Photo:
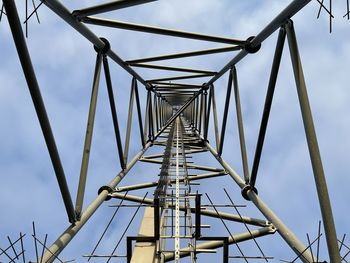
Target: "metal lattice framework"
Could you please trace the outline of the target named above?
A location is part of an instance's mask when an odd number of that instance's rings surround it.
[[[4,6],[25,76],[53,165],[70,224],[50,247],[44,246],[41,262],[53,262],[100,206],[107,200],[114,198],[138,203],[137,207],[147,206],[139,235],[127,237],[127,262],[163,262],[173,260],[178,263],[181,257],[190,257],[192,262],[196,262],[196,254],[212,252],[214,248],[223,247],[223,262],[228,262],[229,258],[228,246],[242,242],[278,232],[302,262],[318,262],[309,246],[305,246],[259,197],[256,187],[258,171],[283,49],[287,38],[304,126],[319,200],[330,262],[341,262],[341,260],[326,182],[319,151],[294,29],[291,18],[311,1],[309,0],[294,0],[260,32],[256,36],[242,40],[148,26],[95,17],[95,15],[149,2],[151,0],[120,0],[71,12],[57,0],[48,0],[42,1],[46,6],[94,45],[97,54],[79,183],[75,205],[73,204],[49,121],[18,16],[14,0],[3,0]],[[249,172],[247,158],[236,65],[248,55],[259,51],[261,43],[279,30],[252,168]],[[121,169],[120,173],[108,183],[101,187],[97,198],[83,210],[83,205],[100,78],[102,69],[105,77]],[[85,24],[143,32],[162,35],[228,44],[228,47],[200,50],[124,61],[112,49],[107,39],[97,37]],[[244,198],[252,203],[266,218],[260,219],[243,216],[236,210],[237,214],[222,213],[207,195],[213,210],[202,209],[200,193],[191,191],[191,182],[197,180],[229,175],[241,191]],[[122,141],[115,103],[109,64],[112,60],[132,76],[128,116],[124,147]],[[243,171],[243,176],[238,175],[222,157],[232,88],[238,127]],[[227,52],[238,52],[224,67],[216,72],[208,70],[165,66],[148,63],[167,60]],[[161,165],[158,181],[121,187],[117,186],[138,161]],[[226,226],[225,221],[239,222],[245,225],[248,231],[240,234],[231,234],[223,237],[202,235],[201,217],[208,216],[216,218]],[[221,127],[219,127],[214,85],[227,71],[229,75]],[[136,105],[140,140],[143,149],[130,160],[129,150],[134,104]],[[138,67],[149,69],[188,73],[179,76],[146,80],[133,69]],[[193,164],[188,161],[191,155],[204,152],[213,155],[221,166],[221,169]],[[155,187],[153,199],[130,195],[130,191]],[[147,150],[155,145],[164,146],[164,152],[156,155],[144,155]],[[213,118],[213,132],[215,136],[215,145],[208,144],[209,118]],[[141,108],[139,86],[147,90],[145,108]],[[188,169],[204,170],[208,173],[197,175],[188,175]],[[165,244],[167,239],[173,239],[175,244],[172,250],[167,249]],[[87,257],[104,257],[110,260],[114,255],[100,256],[93,253]],[[188,245],[183,249],[181,239],[189,239]],[[197,84],[183,82],[188,79],[196,80]],[[247,225],[260,227],[251,231]],[[247,261],[248,257],[242,253],[241,258]],[[209,79],[202,85],[203,77]],[[262,259],[268,259],[262,251]],[[132,252],[133,241],[137,242]],[[237,208],[231,199],[231,206]]]

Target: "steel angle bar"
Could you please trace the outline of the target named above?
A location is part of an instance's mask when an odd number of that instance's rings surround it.
[[[286,242],[298,256],[300,254],[305,250],[305,246],[302,243],[288,227],[284,224],[282,220],[278,218],[275,214],[260,198],[253,190],[247,190],[247,196],[268,220],[276,227],[278,232]],[[246,185],[239,175],[232,169],[226,161],[222,159],[222,158],[208,142],[204,142],[207,148],[213,155],[217,160],[225,169],[229,173],[232,178],[243,191]],[[309,251],[305,251],[301,257],[301,260],[305,263],[312,262],[312,258]]]
[[[158,108],[158,96],[156,92],[154,94],[154,111],[156,126],[155,124],[156,130],[157,132],[159,129],[159,123]]]
[[[267,226],[271,226],[271,224],[266,220],[259,219],[255,218],[228,213],[220,211],[217,211],[206,209],[205,210],[201,210],[201,215],[210,217],[217,218],[221,217],[222,219],[231,221],[244,223],[252,225],[265,227]],[[135,202],[139,203],[142,201],[142,197],[130,195],[126,195],[121,193],[114,192],[110,194],[110,198],[123,199],[123,198],[127,201]],[[153,205],[153,199],[147,198],[145,198],[143,202],[144,204]],[[180,206],[180,210],[184,211],[187,208],[184,206]],[[191,213],[196,213],[196,212],[195,208],[191,208]],[[169,207],[174,207],[175,205],[170,203]]]
[[[79,182],[77,193],[75,210],[78,221],[80,219],[81,213],[83,207],[83,203],[88,170],[89,160],[91,149],[92,138],[95,118],[99,85],[102,60],[102,53],[98,52],[96,60],[95,70],[94,75],[92,91],[89,110],[85,139],[80,173]]]
[[[135,86],[136,80],[134,77],[132,80],[130,92],[130,96],[128,113],[127,128],[125,136],[124,153],[123,160],[124,158],[124,163],[127,163],[128,160],[129,146],[131,134],[132,117],[133,113],[133,108],[135,93]]]
[[[99,38],[89,29],[81,22],[75,17],[71,13],[60,1],[56,0],[42,0],[43,3],[55,13],[87,39],[98,49],[103,49],[107,44]],[[123,61],[113,50],[109,49],[105,54],[114,61],[121,67],[134,77],[144,85],[146,86],[148,85],[144,79]]]
[[[210,90],[212,94],[212,105],[213,115],[214,127],[215,137],[216,147],[218,150],[219,144],[219,136],[218,123],[217,110],[216,105],[215,90],[214,85],[211,85],[210,88]]]
[[[224,141],[226,128],[227,120],[227,118],[229,110],[230,99],[232,87],[232,78],[233,72],[232,68],[231,71],[229,73],[229,77],[227,86],[227,90],[225,100],[224,112],[221,131],[220,141],[218,150],[218,154],[220,155],[222,154]]]
[[[117,144],[119,159],[121,167],[123,170],[125,167],[124,156],[122,147],[122,143],[121,139],[119,126],[114,97],[111,78],[110,73],[109,67],[108,60],[106,56],[103,57],[103,62],[105,75],[106,83],[108,94],[110,105],[113,123],[114,130],[115,132],[115,136]]]
[[[210,74],[215,75],[217,72],[206,70],[193,69],[189,68],[173,67],[160,65],[148,64],[135,63],[130,66],[134,67],[138,67],[145,68],[162,70],[173,71],[184,72],[195,73],[206,74]]]
[[[137,63],[141,63],[157,61],[173,59],[196,56],[213,54],[240,50],[243,47],[239,46],[232,46],[228,47],[217,48],[202,50],[187,52],[173,54],[144,58],[131,60],[125,61],[130,65]]]
[[[132,23],[108,19],[93,17],[85,17],[81,19],[85,23],[96,25],[122,29],[142,32],[156,34],[171,36],[176,37],[192,39],[206,41],[238,45],[245,45],[246,41],[242,40],[235,39],[216,36],[212,36],[203,34],[195,33],[163,28]]]
[[[116,176],[106,187],[102,187],[99,192],[98,197],[93,201],[90,204],[82,214],[81,219],[68,227],[57,239],[44,254],[42,261],[46,263],[52,263],[55,259],[74,237],[95,212],[99,207],[106,199],[110,192],[110,190],[115,188],[131,169],[142,156],[151,145],[151,143],[147,143],[143,149],[138,153],[134,157],[127,165],[125,169],[119,172]]]
[[[233,79],[234,93],[236,108],[236,112],[238,128],[240,144],[242,164],[245,182],[248,183],[249,181],[249,173],[247,156],[245,140],[244,131],[243,120],[241,108],[241,104],[240,99],[238,82],[236,66],[233,69]]]
[[[145,119],[143,130],[143,134],[144,138],[147,138],[147,133],[149,122],[148,117],[149,119],[149,106],[150,94],[151,96],[150,92],[147,92],[146,106],[145,111],[145,117],[144,121]]]
[[[106,12],[113,11],[130,7],[147,3],[157,1],[155,0],[118,0],[110,2],[99,5],[93,6],[86,8],[78,10],[73,11],[73,15],[80,18],[81,17],[90,16],[88,15],[93,15]]]
[[[13,0],[4,0],[3,2],[8,18],[9,23],[16,47],[21,64],[25,77],[33,102],[36,112],[51,160],[64,204],[70,223],[76,222],[76,218],[74,208],[64,172],[51,127],[49,120],[41,94],[29,53],[27,47],[18,15],[15,3]]]
[[[254,47],[258,46],[271,35],[280,27],[284,25],[287,21],[297,13],[304,7],[312,0],[294,0],[281,12],[251,41],[250,46]],[[250,54],[246,50],[242,50],[230,61],[211,79],[207,82],[207,86],[208,85],[212,84],[247,55]]]
[[[314,176],[324,226],[330,262],[340,262],[341,260],[337,239],[331,204],[330,201],[324,172],[314,125],[304,77],[295,33],[292,20],[290,20],[286,25],[286,29],[290,53],[297,90],[304,126]]]
[[[253,188],[255,185],[256,179],[262,151],[268,122],[272,104],[273,97],[277,79],[282,54],[285,40],[286,33],[284,28],[281,28],[279,32],[278,38],[275,51],[270,77],[265,100],[264,108],[261,121],[257,143],[255,151],[254,159],[249,183]]]
[[[141,142],[143,147],[144,147],[146,142],[145,141],[143,130],[143,126],[142,119],[141,110],[139,94],[138,89],[138,85],[136,80],[134,88],[135,89],[135,93],[136,105],[137,109],[138,121],[140,133]]]
[[[198,78],[209,77],[213,75],[214,74],[209,74],[205,73],[207,74],[199,74],[187,75],[171,77],[162,78],[154,79],[147,80],[148,83],[152,83],[162,81],[171,81],[176,80],[189,79]]]
[[[207,140],[209,126],[210,112],[211,105],[212,99],[212,90],[210,89],[209,91],[208,104],[205,108],[205,118],[204,135],[204,140]]]

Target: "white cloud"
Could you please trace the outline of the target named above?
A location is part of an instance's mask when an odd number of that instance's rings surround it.
[[[31,221],[35,220],[41,233],[49,233],[50,243],[67,225],[65,212],[46,148],[23,76],[6,21],[0,24],[1,47],[0,88],[0,119],[3,124],[0,130],[0,173],[4,179],[0,187],[1,210],[5,211],[0,220],[0,247],[4,246],[6,234],[13,235],[25,230],[29,235]],[[349,64],[348,25],[339,19],[335,21],[333,35],[328,34],[326,15],[316,22],[317,5],[312,3],[295,16],[295,25],[318,136],[339,235],[347,232],[349,228],[346,212],[347,185],[349,178],[348,157],[350,124],[346,116],[350,111],[348,104],[347,75]],[[74,201],[79,173],[95,59],[95,53],[91,45],[44,7],[40,11],[42,25],[31,23],[28,44],[66,173]],[[320,216],[307,149],[288,50],[286,45],[277,85],[257,183],[261,196],[304,241],[306,232],[315,233]],[[245,39],[261,30],[289,1],[242,1],[238,3],[230,1],[163,1],[112,13],[115,19],[166,27]],[[249,159],[252,163],[276,37],[276,35],[264,42],[260,52],[249,56],[237,65]],[[98,102],[85,205],[93,200],[99,187],[108,182],[119,170],[118,158],[104,80],[101,74],[100,98]],[[124,59],[212,47],[217,45],[168,38],[164,40],[149,34],[125,32],[115,29],[92,27],[99,35],[109,39],[114,50]],[[93,244],[86,245],[86,240],[97,241],[103,227],[112,210],[104,206],[63,254],[63,258],[75,258],[79,261],[81,255],[91,250]],[[110,62],[122,136],[125,132],[131,78]],[[231,146],[239,147],[232,95],[232,101],[225,143],[225,157],[234,168],[240,171],[239,148],[233,151]],[[175,60],[172,65],[207,68],[218,70],[235,54],[228,54],[216,59],[208,56],[185,60],[185,64]],[[125,180],[124,184],[150,180],[155,180],[158,166],[139,164]],[[281,241],[275,236],[262,242],[266,252],[277,253],[276,257],[291,259],[293,255],[280,248]],[[220,116],[222,116],[227,76],[215,83]],[[140,149],[136,116],[134,115],[130,157]],[[119,215],[114,231],[123,231],[121,224],[130,219],[124,213]],[[113,233],[106,239],[106,247],[111,248],[119,235]],[[219,189],[227,186],[229,179],[214,179]],[[216,161],[198,157],[199,163],[217,166]],[[228,189],[239,201],[240,195],[235,185]],[[81,3],[64,1],[72,10],[79,7]],[[257,211],[250,207],[245,212],[261,218]],[[203,183],[203,188],[209,192],[212,181],[207,180],[208,184]],[[137,70],[146,78],[153,77],[152,73]],[[139,86],[141,97],[146,98],[143,88]],[[85,7],[93,3],[89,1],[84,2]],[[297,219],[303,214],[303,222]],[[214,141],[211,133],[210,142]]]

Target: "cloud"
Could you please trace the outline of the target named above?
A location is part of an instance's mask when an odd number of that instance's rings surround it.
[[[0,25],[2,65],[0,69],[0,118],[2,123],[0,131],[0,173],[3,179],[0,189],[0,202],[3,213],[0,222],[0,246],[5,247],[5,235],[17,235],[20,231],[31,232],[31,221],[35,219],[41,238],[47,232],[51,243],[67,225],[66,215],[52,167],[7,24],[5,19]],[[316,128],[339,235],[347,232],[349,228],[344,201],[348,195],[345,185],[349,182],[348,156],[350,123],[346,117],[349,111],[346,70],[349,66],[348,25],[339,20],[335,21],[333,35],[328,35],[326,15],[316,20],[317,5],[311,3],[294,17],[295,26]],[[91,44],[84,39],[44,6],[40,11],[42,25],[31,23],[28,44],[43,96],[74,201],[78,182],[96,54]],[[279,75],[257,182],[260,195],[306,244],[305,232],[311,233],[315,236],[320,215],[313,178],[289,56],[289,49],[286,43]],[[110,16],[119,20],[244,39],[258,32],[287,5],[290,1],[242,1],[238,3],[230,1],[182,1],[178,0],[153,3],[114,12]],[[276,39],[276,33],[265,41],[257,54],[249,55],[237,65],[250,169],[253,160],[255,147]],[[85,206],[95,198],[99,187],[109,182],[119,171],[119,163],[104,78],[102,73],[87,184]],[[181,39],[163,38],[144,33],[124,32],[120,30],[90,26],[96,34],[107,38],[116,52],[124,59],[205,48],[216,47],[216,44]],[[62,255],[63,258],[81,260],[80,256],[89,252],[99,237],[113,210],[104,204]],[[125,137],[131,77],[110,61],[121,135]],[[230,164],[242,174],[234,101],[232,96],[225,142],[224,155]],[[219,71],[235,53],[217,56],[205,56],[182,61],[161,62],[168,65],[207,68]],[[201,188],[217,197],[217,201],[226,200],[221,188],[227,188],[237,202],[243,202],[238,189],[228,177],[203,181]],[[121,185],[157,180],[158,169],[157,165],[137,164]],[[261,240],[264,250],[278,258],[291,259],[293,255],[278,235]],[[100,251],[108,254],[131,216],[122,210],[105,241],[105,248]],[[227,80],[227,74],[215,83],[219,117],[222,116]],[[135,107],[129,158],[141,149]],[[201,164],[219,166],[216,161],[203,155],[194,158]],[[94,4],[90,0],[83,3],[64,1],[71,10]],[[263,216],[250,204],[243,212],[252,216]],[[155,73],[137,69],[146,78],[153,78]],[[140,84],[139,88],[143,106],[147,94]],[[162,153],[163,148],[155,147],[149,153]],[[219,190],[211,193],[213,181]],[[23,17],[23,3],[19,3],[19,10]],[[209,139],[212,145],[215,140],[211,131]],[[131,232],[137,233],[138,227],[136,222]],[[27,243],[30,248],[32,244],[28,235]],[[124,242],[119,253],[123,254]],[[222,235],[228,234],[221,228]],[[298,219],[303,215],[303,223]]]

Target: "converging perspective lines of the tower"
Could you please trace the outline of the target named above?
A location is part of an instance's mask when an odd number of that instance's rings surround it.
[[[328,262],[335,263],[350,262],[350,248],[346,236],[347,229],[337,228],[331,202],[332,192],[329,188],[316,132],[318,125],[311,108],[301,46],[296,31],[304,26],[293,20],[311,10],[319,22],[325,20],[330,33],[336,34],[339,9],[347,11],[341,15],[344,21],[349,18],[349,0],[341,6],[331,1],[294,0],[271,4],[271,14],[259,28],[252,27],[250,21],[260,14],[255,9],[259,1],[225,1],[207,6],[220,6],[221,15],[232,18],[221,25],[200,13],[211,0],[194,0],[182,5],[183,10],[173,11],[177,1],[135,0],[118,0],[109,2],[85,1],[86,7],[79,7],[81,3],[56,0],[27,1],[2,0],[0,15],[1,27],[7,19],[9,27],[7,37],[18,56],[22,71],[12,78],[24,77],[36,118],[30,121],[39,125],[42,135],[35,140],[45,143],[49,158],[50,169],[41,179],[48,184],[53,177],[57,189],[49,189],[63,205],[44,217],[66,217],[64,230],[53,224],[49,226],[28,218],[30,230],[25,232],[18,227],[18,235],[0,230],[0,254],[0,262],[123,262],[144,263],[183,262],[301,262],[307,263]],[[283,161],[279,154],[288,147],[292,152],[296,139],[304,143],[299,156],[294,156],[308,171],[296,177],[300,192],[278,186],[295,163],[287,163],[271,177],[267,174],[274,170],[265,167]],[[294,104],[301,122],[295,126],[302,136],[288,133],[273,150],[265,146],[271,137],[277,137],[290,127],[271,126],[271,119],[287,113],[282,104]],[[54,34],[59,25],[64,24],[64,42],[45,43],[34,40],[37,35]],[[158,21],[146,12],[151,12],[163,22],[172,15],[192,30],[174,29],[170,26],[153,26]],[[77,52],[83,51],[88,42],[87,53],[77,61],[68,43],[76,44],[78,38],[84,41]],[[241,23],[234,15],[234,8],[254,11],[245,23]],[[228,21],[234,24],[237,35],[208,34],[222,27],[229,28]],[[204,26],[181,14],[187,8],[197,10]],[[79,140],[68,140],[68,128],[80,127]],[[54,112],[54,97],[66,92],[70,94]],[[247,99],[245,87],[253,78],[259,84]],[[66,147],[75,150],[79,144],[79,162],[61,148]],[[281,208],[269,207],[269,195],[278,197]],[[273,105],[280,89],[291,97]],[[293,206],[293,192],[305,203],[305,207]],[[81,117],[71,121],[82,108],[85,116],[83,132],[80,125]],[[53,65],[45,49],[63,49],[55,53]],[[144,16],[148,18],[149,24],[123,21],[126,16],[133,22]],[[59,69],[64,56],[72,57],[66,69]],[[292,218],[278,217],[279,210],[294,212]],[[56,122],[61,111],[65,113],[62,128]],[[261,80],[255,71],[262,66],[265,79]],[[45,20],[51,21],[47,30],[39,33],[38,28],[45,27]],[[313,214],[313,224],[305,220],[307,213]],[[316,60],[319,43],[313,39]],[[72,76],[81,78],[66,87]],[[286,87],[295,90],[295,98],[286,91]],[[259,116],[254,122],[251,111],[258,111]],[[286,117],[281,123],[294,122],[293,118]],[[81,249],[66,253],[70,246]],[[280,82],[280,75],[290,74]],[[248,121],[257,124],[247,128]],[[79,241],[79,233],[86,238]],[[78,246],[74,241],[85,243]],[[40,43],[40,50],[34,43]],[[79,101],[86,101],[83,107]],[[256,94],[258,102],[252,98]]]

